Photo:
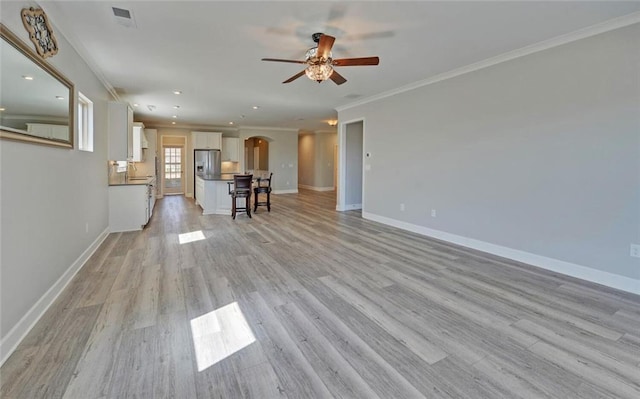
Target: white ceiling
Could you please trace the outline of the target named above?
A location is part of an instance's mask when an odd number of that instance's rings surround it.
[[[105,82],[116,90],[121,100],[141,104],[135,111],[136,119],[157,125],[171,125],[172,115],[177,115],[177,126],[209,125],[227,127],[232,120],[235,126],[283,127],[315,131],[330,129],[326,121],[337,117],[335,108],[458,68],[640,10],[639,2],[418,2],[378,1],[374,2],[260,1],[256,2],[236,1],[139,1],[119,2],[97,1],[47,1],[41,3],[58,33],[65,36]],[[280,83],[300,71],[302,65],[259,61],[265,57],[303,60],[305,51],[314,44],[310,37],[316,31],[336,36],[333,58],[380,56],[380,66],[344,67],[337,69],[348,81],[340,87],[329,81],[318,84],[304,77],[288,84]],[[128,9],[133,15],[137,27],[125,27],[116,22],[111,7]],[[173,95],[173,90],[183,90],[182,96]],[[146,105],[155,105],[155,111],[149,111]]]

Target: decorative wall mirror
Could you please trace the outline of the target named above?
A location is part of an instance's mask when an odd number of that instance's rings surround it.
[[[74,128],[74,84],[50,65],[44,61],[6,27],[0,23],[0,55],[0,85],[2,92],[0,99],[0,138],[69,148],[73,148]]]

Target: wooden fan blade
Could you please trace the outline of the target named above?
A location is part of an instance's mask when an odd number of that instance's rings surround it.
[[[289,63],[305,64],[306,63],[305,61],[293,60],[281,59],[267,58],[263,58],[262,61],[282,62]]]
[[[375,65],[379,65],[379,57],[365,57],[361,58],[351,58],[335,59],[332,61],[332,65],[337,66],[356,66]]]
[[[305,74],[305,70],[302,70],[302,71],[288,79],[282,82],[283,84],[292,82],[293,81],[297,79]]]
[[[335,40],[335,37],[323,34],[320,38],[319,41],[317,51],[317,56],[319,57],[328,58]]]
[[[341,75],[336,71],[334,69],[333,72],[330,77],[331,80],[338,85],[340,85],[346,82],[347,80]]]

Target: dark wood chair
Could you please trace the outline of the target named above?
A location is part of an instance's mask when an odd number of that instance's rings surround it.
[[[230,189],[229,192],[232,198],[232,218],[235,219],[237,210],[243,211],[242,210],[246,211],[247,215],[251,218],[251,194],[253,175],[249,174],[244,175],[234,175],[233,190]],[[245,207],[237,207],[237,198],[245,198]]]
[[[269,178],[261,178],[257,179],[256,185],[253,189],[254,193],[254,212],[256,212],[258,206],[267,206],[268,212],[270,212],[270,208],[271,204],[270,200],[271,190],[272,192],[271,185],[272,177],[273,173],[270,173]],[[259,194],[266,195],[266,201],[259,201]]]

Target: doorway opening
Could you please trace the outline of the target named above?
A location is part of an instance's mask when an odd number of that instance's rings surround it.
[[[339,131],[339,142],[340,148],[339,152],[340,158],[338,184],[338,199],[336,209],[340,211],[354,210],[363,208],[364,175],[363,171],[364,167],[363,161],[364,141],[364,120],[355,120],[342,125]]]
[[[265,173],[269,171],[269,140],[263,137],[257,136],[248,138],[244,142],[244,168],[245,172],[253,172],[253,174]]]
[[[186,162],[185,155],[185,137],[168,137],[164,136],[162,139],[162,151],[161,162],[162,180],[161,184],[163,195],[184,195],[185,191],[185,166]]]

